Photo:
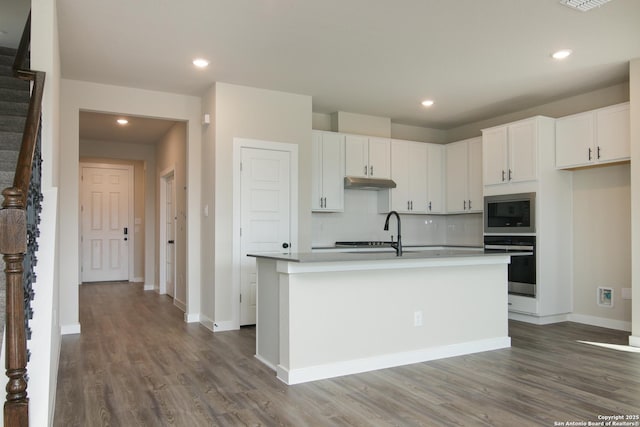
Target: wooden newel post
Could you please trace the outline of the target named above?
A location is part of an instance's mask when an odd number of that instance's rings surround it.
[[[0,229],[5,230],[0,236],[0,253],[4,254],[6,282],[6,365],[6,374],[9,379],[6,387],[7,395],[4,407],[4,425],[8,427],[28,427],[28,404],[26,375],[27,355],[25,327],[24,295],[23,284],[23,262],[27,248],[27,236],[26,213],[23,202],[23,194],[19,189],[10,188],[3,191],[4,200],[0,214]]]

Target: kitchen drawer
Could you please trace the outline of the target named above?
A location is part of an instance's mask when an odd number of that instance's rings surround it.
[[[531,314],[538,314],[538,302],[536,298],[527,297],[516,295],[508,295],[509,311]]]

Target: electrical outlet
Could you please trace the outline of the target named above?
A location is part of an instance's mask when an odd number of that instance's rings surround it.
[[[630,288],[622,288],[621,291],[621,298],[624,300],[631,300],[632,298],[632,289]]]
[[[423,312],[421,311],[415,311],[414,314],[414,326],[416,327],[423,326]]]

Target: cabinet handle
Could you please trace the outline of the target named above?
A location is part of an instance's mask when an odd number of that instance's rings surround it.
[[[368,169],[366,165],[364,167],[364,174],[366,177],[368,170]]]
[[[512,179],[512,171],[510,168],[508,171],[508,180],[511,181]]]
[[[472,209],[471,200],[468,201],[468,207],[470,211]]]
[[[321,197],[320,200],[320,208],[323,208],[323,197]]]
[[[370,168],[370,176],[373,176],[373,165],[371,165]]]
[[[600,159],[601,155],[600,157],[600,151],[601,149],[599,145],[597,148],[597,159]]]
[[[407,210],[410,210],[410,201],[407,201]]]
[[[468,201],[464,200],[463,205],[463,210],[466,210],[467,208],[467,202]]]
[[[506,171],[502,170],[502,182],[506,181],[505,180],[505,172]]]
[[[591,157],[592,151],[592,150],[590,147],[588,150],[588,160],[591,161],[592,159],[592,155]]]
[[[411,208],[409,209],[413,210],[413,201],[411,201],[410,204],[411,204]]]
[[[433,210],[432,209],[432,203],[433,202],[429,201],[428,208],[429,211]]]

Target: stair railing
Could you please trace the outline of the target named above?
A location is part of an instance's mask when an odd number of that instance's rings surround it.
[[[3,190],[4,199],[0,213],[0,250],[5,261],[6,289],[6,373],[8,380],[6,387],[7,394],[4,406],[4,426],[12,426],[28,427],[27,364],[28,355],[26,341],[28,332],[25,326],[27,321],[26,312],[30,312],[30,308],[25,309],[25,302],[29,302],[33,295],[28,284],[26,293],[24,288],[25,270],[23,260],[32,258],[28,252],[36,250],[37,246],[33,237],[28,237],[28,218],[27,209],[30,186],[33,180],[39,181],[39,176],[34,178],[32,174],[35,165],[39,174],[39,155],[35,153],[38,145],[42,100],[45,77],[45,73],[24,68],[30,47],[31,16],[29,13],[13,67],[14,76],[32,83],[30,103],[12,187]],[[39,188],[35,198],[38,205],[41,198]]]

